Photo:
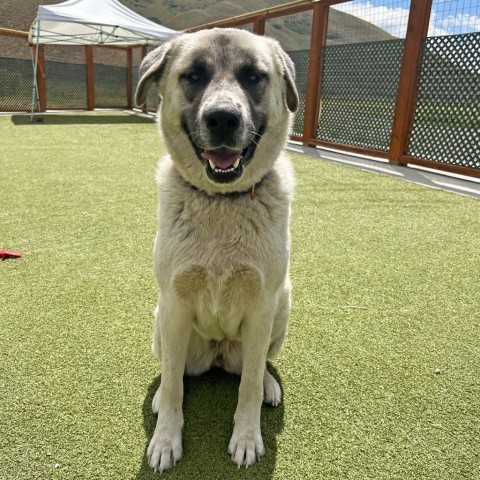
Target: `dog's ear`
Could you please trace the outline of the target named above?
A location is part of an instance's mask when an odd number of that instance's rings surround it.
[[[140,107],[146,103],[148,92],[154,82],[158,82],[163,74],[169,56],[168,54],[171,48],[171,43],[166,43],[149,53],[143,60],[139,70],[141,77],[137,86],[135,97],[136,105]]]
[[[278,48],[283,66],[283,77],[286,84],[286,103],[288,108],[291,112],[295,112],[298,108],[299,104],[299,98],[297,90],[295,83],[295,67],[293,62],[289,56],[282,48]]]

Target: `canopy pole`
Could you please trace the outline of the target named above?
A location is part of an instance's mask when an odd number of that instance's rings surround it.
[[[34,67],[34,71],[32,91],[32,101],[31,108],[30,121],[33,122],[35,103],[38,96],[37,73],[38,68],[39,46],[39,44],[40,20],[37,24],[37,40],[35,50]]]

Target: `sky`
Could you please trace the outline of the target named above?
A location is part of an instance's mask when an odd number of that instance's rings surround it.
[[[437,36],[476,32],[480,31],[480,0],[433,0],[433,4],[428,36]],[[405,38],[409,10],[410,0],[355,0],[332,7],[354,15],[375,24],[395,36]]]

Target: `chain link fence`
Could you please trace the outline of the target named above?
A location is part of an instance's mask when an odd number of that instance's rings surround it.
[[[52,61],[45,61],[45,68],[47,96],[48,101],[47,105],[48,109],[85,109],[87,105],[86,74],[86,70],[85,65]]]
[[[31,60],[27,60],[15,58],[10,58],[0,57],[0,111],[19,111],[31,109],[33,79],[33,66]]]
[[[95,95],[95,104],[97,108],[127,108],[128,104],[127,85],[127,68],[123,67],[99,64],[94,64]]]
[[[84,47],[74,46],[47,46],[45,50],[45,59],[43,63],[45,80],[46,105],[48,110],[75,109],[87,109],[87,70]],[[11,56],[0,57],[0,111],[31,111],[32,94],[34,79],[33,53],[24,39],[18,38],[2,37],[0,31],[0,45],[6,48],[1,50]],[[118,49],[95,47],[93,68],[95,108],[127,108],[129,104],[127,56],[125,48]],[[132,69],[132,90],[134,91],[136,84],[135,72],[137,68],[135,65]],[[139,64],[141,60],[139,53],[133,55],[135,63]],[[39,109],[39,99],[36,95],[35,111]]]

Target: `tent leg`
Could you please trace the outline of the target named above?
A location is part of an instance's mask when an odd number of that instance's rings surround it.
[[[38,97],[39,97],[38,93],[37,76],[38,63],[39,49],[39,41],[40,21],[37,25],[37,39],[35,51],[34,66],[33,65],[34,71],[32,91],[32,101],[31,108],[30,121],[33,122],[34,115],[35,103]]]

